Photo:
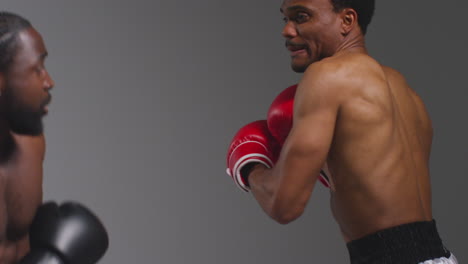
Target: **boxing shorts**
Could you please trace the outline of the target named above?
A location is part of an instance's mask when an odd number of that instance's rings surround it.
[[[444,247],[436,227],[436,223],[433,219],[432,221],[425,221],[406,224],[382,230],[359,239],[347,243],[348,252],[350,256],[351,264],[456,264],[458,263],[454,255]]]

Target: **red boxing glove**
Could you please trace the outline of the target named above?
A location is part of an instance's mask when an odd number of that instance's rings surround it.
[[[272,135],[273,135],[282,147],[289,133],[292,128],[293,122],[294,100],[295,95],[297,88],[297,83],[287,88],[278,95],[274,100],[269,109],[267,116],[267,121],[268,127]],[[320,180],[326,187],[330,188],[329,174],[327,166],[325,166],[320,173]]]
[[[267,168],[272,168],[276,162],[278,158],[280,150],[280,146],[269,132],[266,120],[260,120],[248,124],[239,130],[234,137],[228,151],[227,160],[227,172],[233,179],[239,188],[247,192],[250,190],[246,177],[249,175],[241,175],[241,171],[247,164],[258,163],[264,164]]]
[[[271,133],[277,140],[281,145],[283,145],[292,127],[293,121],[293,117],[294,99],[297,87],[297,85],[294,85],[287,88],[278,95],[272,103],[269,109],[267,116],[267,121],[268,127]]]

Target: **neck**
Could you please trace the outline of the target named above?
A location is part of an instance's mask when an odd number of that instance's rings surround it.
[[[350,33],[349,35],[345,37],[344,41],[338,46],[335,52],[335,54],[345,52],[358,52],[368,54],[367,49],[365,45],[365,41],[364,37],[361,33],[357,34]]]

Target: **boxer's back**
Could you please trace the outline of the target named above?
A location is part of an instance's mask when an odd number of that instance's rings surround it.
[[[344,72],[350,84],[343,88],[345,95],[341,105],[336,125],[334,139],[329,153],[328,164],[331,170],[334,186],[332,191],[331,204],[334,215],[342,230],[347,241],[356,239],[385,228],[416,221],[432,220],[430,185],[428,164],[432,137],[431,123],[422,101],[407,84],[402,75],[392,69],[381,65],[366,55],[346,55],[331,60],[340,60],[346,68]]]

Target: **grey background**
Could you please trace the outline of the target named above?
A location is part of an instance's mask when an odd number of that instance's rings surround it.
[[[35,1],[3,0],[2,9],[18,13],[30,19],[44,37],[50,54],[47,66],[56,83],[49,115],[46,119],[47,150],[44,185],[45,200],[77,200],[87,205],[100,216],[110,232],[110,248],[101,263],[347,263],[348,255],[328,206],[328,192],[318,185],[304,215],[294,223],[282,226],[269,219],[250,195],[240,192],[225,173],[225,155],[232,136],[243,125],[251,121],[264,118],[269,105],[278,92],[299,80],[300,75],[292,72],[280,33],[283,24],[279,12],[280,1],[258,1],[246,0],[228,1],[200,0],[194,1],[92,0],[70,1],[48,0]],[[426,103],[433,120],[435,132],[431,165],[433,189],[433,208],[443,240],[462,262],[468,261],[466,191],[468,165],[467,84],[466,63],[468,59],[465,11],[468,3],[452,0],[435,0],[419,1],[377,1],[376,15],[368,33],[369,52],[380,61],[401,71]]]

